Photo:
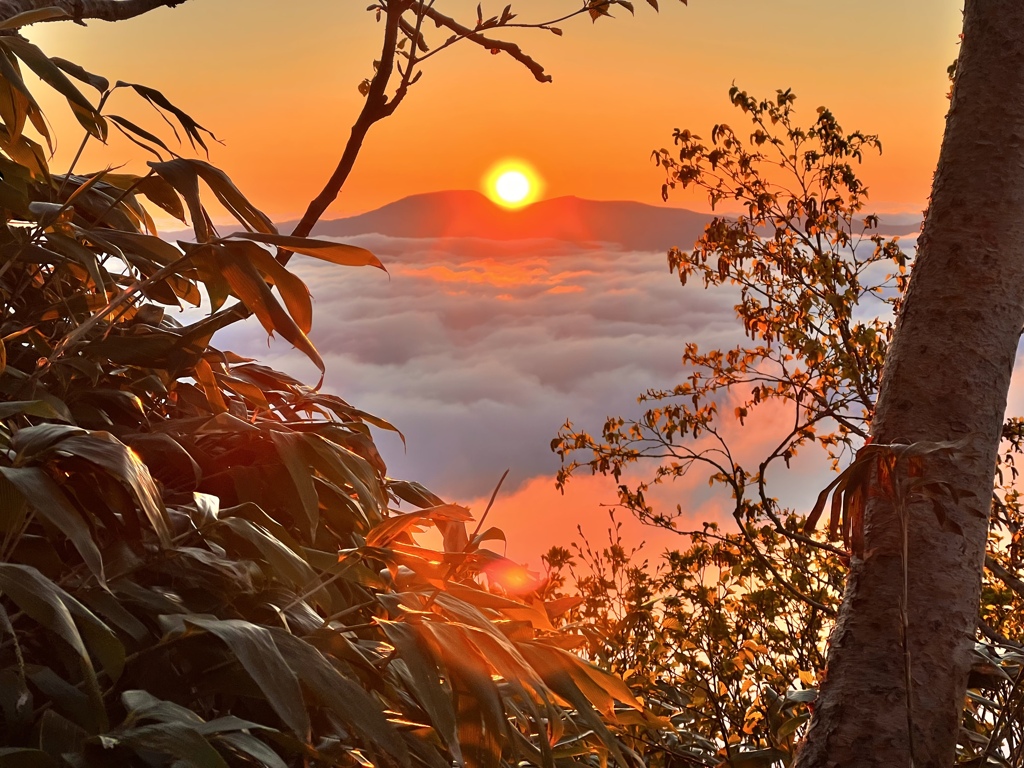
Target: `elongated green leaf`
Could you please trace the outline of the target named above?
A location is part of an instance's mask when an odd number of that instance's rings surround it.
[[[583,722],[597,733],[602,742],[622,766],[642,765],[642,760],[622,743],[618,742],[595,712],[594,703],[579,688],[572,673],[573,662],[555,653],[558,649],[536,643],[524,643],[519,646],[530,666],[538,672],[548,687],[572,705]],[[626,754],[632,759],[627,760]]]
[[[143,85],[118,81],[115,87],[130,87],[156,107],[172,114],[183,128],[194,149],[198,143],[204,150],[208,149],[202,137],[203,132],[215,140],[217,140],[213,133],[199,124],[186,113],[168,100],[164,94],[157,90]]]
[[[271,434],[274,445],[280,458],[288,472],[296,491],[298,504],[307,524],[311,541],[315,538],[319,514],[319,502],[310,465],[306,458],[306,436],[300,433],[278,431],[274,430]]]
[[[176,758],[181,768],[229,768],[228,764],[220,754],[194,727],[181,723],[166,722],[140,726],[113,736],[106,737],[114,742],[134,749],[157,753]]]
[[[366,460],[353,452],[317,434],[308,433],[307,445],[313,449],[308,459],[320,472],[340,486],[348,485],[352,487],[368,520],[373,523],[383,519],[383,512],[386,508],[387,502],[376,476]]]
[[[162,499],[146,465],[141,461],[137,454],[107,432],[93,432],[88,434],[74,435],[62,441],[58,446],[60,450],[91,462],[101,467],[117,480],[130,489],[163,545],[169,545],[170,539],[169,523]]]
[[[444,504],[443,500],[434,494],[418,482],[389,480],[387,488],[402,500],[421,508],[425,508]]]
[[[182,159],[175,159],[164,162],[149,162],[148,165],[185,201],[196,236],[196,240],[201,244],[207,243],[211,239],[212,225],[200,199],[199,177],[194,168]]]
[[[269,572],[276,577],[287,581],[300,592],[313,589],[318,581],[317,573],[298,554],[269,534],[261,530],[253,523],[239,517],[226,517],[218,522],[219,526],[226,528],[258,549],[267,562]],[[322,589],[314,592],[314,596],[324,608],[330,608],[330,596]]]
[[[134,720],[156,720],[162,722],[174,722],[197,726],[204,723],[201,717],[187,708],[172,702],[159,699],[148,692],[143,690],[126,690],[121,695],[121,700],[125,708]]]
[[[229,250],[236,249],[242,255],[250,260],[256,267],[280,293],[290,314],[303,333],[309,333],[312,323],[312,304],[309,291],[304,282],[274,259],[269,252],[254,243],[222,241],[223,246]]]
[[[559,718],[559,714],[548,695],[547,687],[537,673],[529,665],[514,644],[506,639],[471,627],[454,625],[454,628],[461,632],[467,641],[475,647],[497,673],[505,680],[508,687],[517,693],[521,702],[527,709],[536,723],[546,722],[553,723]],[[553,756],[548,739],[541,738],[541,758],[545,766],[553,767]],[[545,708],[542,716],[539,707]]]
[[[269,287],[252,262],[238,253],[219,246],[215,252],[215,258],[221,273],[231,287],[232,292],[255,314],[268,333],[278,332],[311,360],[323,374],[325,365],[319,353],[292,318],[281,306],[273,295]]]
[[[67,718],[57,713],[52,708],[44,711],[39,722],[39,746],[60,764],[64,765],[63,755],[80,752],[84,741],[89,736],[88,732]]]
[[[107,127],[104,119],[97,110],[62,71],[35,45],[21,37],[5,36],[0,41],[1,45],[17,55],[24,62],[44,81],[66,98],[76,117],[86,130],[101,141],[105,140],[107,133]]]
[[[443,658],[455,695],[459,741],[467,762],[487,768],[495,768],[500,765],[503,745],[507,738],[508,724],[500,694],[491,676],[489,667],[481,655],[455,627],[438,622],[425,622],[417,627],[424,639],[431,643],[434,653]]]
[[[273,731],[276,729],[250,721],[242,719],[232,715],[227,715],[209,721],[197,726],[197,730],[205,736],[220,734],[243,730],[260,730]]]
[[[109,89],[110,85],[109,81],[103,77],[89,72],[79,65],[75,63],[59,57],[49,57],[52,62],[67,74],[79,80],[88,84],[101,93],[105,92]]]
[[[0,76],[19,94],[23,97],[30,107],[39,110],[38,105],[24,81],[16,64],[16,59],[6,51],[0,51]],[[10,140],[15,141],[20,137],[22,124],[19,118],[20,125],[16,126],[8,125]]]
[[[459,764],[464,761],[458,739],[456,716],[452,703],[450,690],[441,683],[442,673],[439,667],[439,661],[431,654],[429,646],[421,641],[416,630],[409,624],[378,619],[378,622],[388,639],[396,648],[410,687],[420,704],[431,720],[432,724]]]
[[[78,656],[90,695],[105,725],[105,711],[94,667],[81,635],[72,617],[68,606],[78,602],[33,567],[9,563],[0,563],[0,591],[10,599],[28,616],[64,641]],[[89,612],[79,604],[83,612]]]
[[[246,733],[231,732],[217,735],[216,741],[227,745],[238,752],[249,756],[267,768],[288,768],[287,764],[268,746],[258,739],[250,734]]]
[[[387,271],[382,262],[371,252],[360,247],[329,241],[273,234],[244,232],[230,234],[229,237],[242,238],[276,246],[298,253],[310,256],[332,263],[344,266],[372,266]]]
[[[166,266],[180,259],[183,255],[182,251],[166,241],[151,236],[133,232],[123,232],[111,230],[102,232],[102,240],[115,244],[120,249],[125,252],[136,252],[162,266]],[[90,236],[94,233],[82,233],[86,236]]]
[[[43,424],[20,429],[11,440],[11,446],[15,453],[14,462],[16,466],[35,459],[38,455],[46,451],[54,444],[72,436],[85,434],[85,430],[68,425],[50,424]]]
[[[220,203],[244,225],[258,232],[271,235],[277,234],[277,230],[270,218],[252,204],[237,188],[225,172],[210,164],[199,160],[192,159],[187,161],[191,163],[197,173],[214,193]]]
[[[142,644],[151,641],[152,635],[149,629],[133,614],[127,608],[128,601],[115,597],[108,589],[96,588],[85,590],[80,590],[76,594],[91,610],[108,621],[111,625],[115,626],[137,643]]]
[[[269,629],[241,620],[220,620],[190,615],[186,621],[216,636],[226,644],[266,697],[268,703],[299,739],[309,740],[310,723],[297,678],[281,654]]]
[[[383,521],[373,528],[366,536],[366,545],[371,546],[383,546],[401,534],[406,532],[414,526],[426,520],[439,521],[472,521],[468,508],[454,504],[444,504],[438,506],[394,516]]]
[[[638,711],[643,711],[643,705],[637,701],[633,693],[622,679],[603,670],[574,655],[560,649],[552,649],[553,653],[561,654],[574,664],[573,678],[584,692],[594,701],[603,693],[614,701],[628,706]],[[614,705],[610,708],[614,711]]]
[[[53,709],[67,718],[70,724],[89,733],[98,733],[106,728],[98,719],[105,713],[96,710],[95,698],[90,696],[47,666],[34,665],[28,668],[28,677],[45,699],[52,703]],[[55,721],[59,731],[68,731],[62,721]]]
[[[0,403],[0,419],[6,419],[16,415],[27,415],[64,421],[70,421],[70,414],[65,410],[60,412],[52,403],[42,400],[24,400],[20,401],[11,401]]]
[[[383,715],[381,705],[358,685],[340,674],[337,670],[317,649],[293,636],[283,632],[276,632],[272,634],[278,647],[297,677],[322,706],[326,707],[352,727],[355,733],[405,766],[410,764],[408,750],[403,740]]]
[[[36,570],[28,566],[9,563],[0,563],[0,589],[23,611],[37,622],[61,638],[91,667],[87,652],[83,641],[67,607],[61,599],[63,590]]]
[[[173,154],[169,147],[156,135],[137,125],[128,119],[118,115],[108,115],[107,119],[116,124],[125,130],[144,140],[156,145],[163,149],[169,154]]]
[[[143,177],[132,174],[120,174],[108,173],[104,180],[108,183],[122,190],[134,189],[173,217],[183,222],[185,221],[185,211],[181,201],[172,185],[165,179],[158,175],[150,175]]]
[[[89,527],[52,478],[41,469],[36,467],[0,467],[0,476],[13,485],[38,513],[62,532],[73,544],[90,570],[102,583],[105,579],[101,555]]]

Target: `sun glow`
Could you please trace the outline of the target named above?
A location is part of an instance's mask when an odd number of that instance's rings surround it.
[[[534,169],[521,160],[506,160],[497,164],[489,170],[484,179],[484,191],[492,201],[506,208],[521,208],[535,201],[539,196],[542,185],[541,179]]]

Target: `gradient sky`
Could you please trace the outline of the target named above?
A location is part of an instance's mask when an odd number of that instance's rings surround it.
[[[777,88],[793,88],[808,115],[821,103],[831,107],[845,127],[881,134],[886,154],[865,167],[875,207],[888,211],[919,211],[926,200],[946,107],[945,69],[955,57],[961,5],[950,0],[863,0],[857,3],[814,0],[691,0],[689,6],[663,0],[660,15],[638,0],[635,18],[623,10],[594,24],[582,17],[563,24],[565,36],[526,30],[515,38],[548,69],[555,82],[541,85],[507,56],[493,56],[464,42],[427,63],[425,74],[395,116],[374,128],[348,187],[328,215],[344,215],[369,210],[409,193],[476,187],[489,166],[505,155],[519,155],[534,164],[546,181],[547,197],[571,194],[593,199],[630,199],[659,204],[660,177],[649,161],[650,151],[669,143],[673,127],[707,131],[714,122],[735,120],[726,93],[733,82],[752,93],[770,95]],[[190,0],[177,8],[161,9],[127,23],[39,24],[27,33],[51,54],[66,57],[110,78],[142,82],[162,91],[225,141],[211,155],[262,208],[279,221],[298,216],[334,166],[361,101],[357,88],[378,55],[381,28],[356,0]],[[578,0],[521,0],[513,5],[523,21],[575,8]],[[89,152],[86,167],[139,156],[127,143],[115,138],[112,150]],[[133,106],[127,94],[117,96],[110,107],[159,127],[159,119]],[[472,20],[476,3],[469,0],[442,0],[437,7]],[[70,125],[66,109],[49,108],[50,119],[61,129]],[[62,129],[61,157],[68,156],[78,142]],[[506,1],[484,0],[484,15],[500,13]],[[680,196],[672,204],[695,204]]]
[[[660,15],[638,0],[635,19],[624,11],[593,26],[585,17],[564,24],[564,37],[535,31],[516,38],[555,78],[542,86],[512,60],[463,44],[431,61],[400,111],[372,131],[349,184],[327,218],[370,210],[407,195],[449,189],[476,189],[492,164],[510,155],[526,159],[546,181],[545,195],[660,203],[661,177],[650,161],[650,150],[667,145],[676,126],[706,134],[714,122],[742,123],[726,97],[732,82],[756,96],[791,87],[798,95],[798,119],[810,121],[818,104],[831,107],[845,128],[880,134],[886,152],[862,168],[878,212],[919,212],[925,205],[947,106],[946,68],[956,55],[960,4],[930,0],[837,2],[786,0],[662,0]],[[595,429],[609,413],[629,414],[640,390],[677,381],[681,344],[721,345],[738,337],[731,296],[681,288],[665,271],[664,255],[556,242],[414,241],[372,237],[358,240],[382,256],[392,275],[296,262],[317,303],[312,338],[328,362],[327,389],[398,424],[410,439],[408,453],[388,434],[377,438],[394,476],[420,480],[445,497],[480,507],[503,469],[513,471],[490,522],[508,530],[511,555],[533,561],[548,545],[568,542],[578,521],[599,540],[606,520],[594,510],[614,498],[614,484],[602,478],[582,478],[561,498],[551,486],[557,460],[546,447],[565,418]],[[155,86],[225,141],[210,155],[258,205],[279,222],[298,216],[335,164],[362,101],[357,89],[378,53],[380,26],[353,0],[189,0],[185,5],[119,24],[39,25],[28,32],[50,55],[64,56],[104,76]],[[218,336],[217,343],[314,380],[311,366],[279,339],[269,345],[259,324],[249,323]],[[666,504],[684,503],[688,523],[716,516],[717,502],[701,478],[658,494]],[[823,465],[810,461],[779,481],[780,496],[796,505],[808,504],[822,484]],[[64,106],[49,96],[43,104],[62,139],[56,165],[73,154],[80,134]],[[109,148],[91,147],[81,171],[127,160],[141,169],[140,153],[116,137]],[[513,5],[524,20],[575,8],[577,0],[521,0]],[[120,93],[109,107],[150,128],[161,127],[159,118]],[[744,448],[753,452],[773,437],[771,413],[743,433]],[[672,535],[630,527],[630,542],[648,538],[649,552],[674,543]],[[476,2],[437,0],[437,7],[472,20]],[[704,209],[703,201],[678,196],[669,204]],[[484,15],[501,12],[503,1],[484,3]]]

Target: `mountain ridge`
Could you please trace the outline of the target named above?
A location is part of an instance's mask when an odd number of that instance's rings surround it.
[[[320,222],[313,229],[312,236],[340,238],[376,234],[393,237],[421,239],[456,239],[473,238],[498,241],[549,239],[579,243],[607,243],[638,251],[666,251],[674,245],[689,250],[714,215],[681,208],[660,207],[634,201],[595,201],[569,195],[540,201],[519,209],[504,209],[475,190],[451,190],[410,195],[362,214]],[[890,236],[917,234],[921,220],[903,216],[881,217],[878,231]],[[168,232],[167,239],[191,239],[192,232]],[[278,225],[281,232],[291,232],[297,221],[286,221]],[[224,235],[239,229],[237,225],[221,229]]]
[[[452,190],[411,195],[362,214],[318,223],[311,236],[344,237],[369,234],[415,238],[476,238],[492,240],[553,239],[574,242],[606,242],[637,250],[665,250],[674,245],[689,249],[714,215],[680,208],[660,207],[633,201],[596,201],[570,196],[542,200],[520,209],[504,209],[479,192],[468,190]],[[889,217],[882,221],[881,230],[890,235],[915,234],[919,229],[919,221],[901,217]]]

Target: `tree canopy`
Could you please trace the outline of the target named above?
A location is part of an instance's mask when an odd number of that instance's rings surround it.
[[[422,765],[604,762],[638,764],[636,753],[614,730],[658,721],[619,679],[565,650],[567,631],[554,626],[559,604],[509,594],[495,574],[514,565],[482,546],[502,534],[419,484],[388,477],[370,428],[397,431],[388,422],[260,363],[212,345],[215,332],[249,314],[325,368],[308,335],[313,318],[309,290],[285,265],[293,253],[347,267],[384,267],[372,253],[353,246],[283,234],[220,170],[110,110],[121,98],[143,98],[195,150],[205,150],[211,133],[157,88],[104,77],[44,52],[17,32],[26,24],[70,18],[124,18],[170,2],[137,2],[0,5],[0,291],[5,306],[0,329],[0,533],[0,763],[29,766]],[[50,167],[51,130],[24,76],[28,70],[64,97],[91,141],[118,130],[154,156],[147,173],[60,171]],[[403,14],[436,15],[431,4],[382,3],[388,23],[384,48],[402,49],[395,35],[420,43]],[[194,241],[167,242],[159,237],[150,212],[153,206],[193,227]],[[242,230],[222,237],[207,206],[214,199]],[[167,310],[203,304],[212,312],[184,325]],[[442,531],[444,547],[424,549],[415,535],[427,526]]]
[[[683,692],[687,714],[726,765],[790,765],[825,670],[826,650],[851,560],[864,557],[863,516],[868,494],[887,493],[941,500],[956,492],[940,479],[924,478],[920,467],[928,452],[952,452],[956,446],[904,447],[903,452],[869,444],[871,419],[895,319],[905,295],[912,259],[874,214],[866,213],[867,193],[855,170],[865,151],[880,149],[878,136],[844,130],[830,110],[820,107],[810,127],[799,126],[793,92],[780,90],[772,99],[758,99],[734,86],[728,97],[749,127],[713,126],[707,140],[689,130],[674,131],[674,150],[657,150],[653,160],[665,171],[664,196],[679,186],[704,190],[712,208],[724,204],[741,213],[716,216],[690,251],[672,247],[667,260],[686,290],[728,291],[747,342],[728,349],[703,350],[687,342],[682,359],[687,378],[673,388],[642,393],[643,414],[634,419],[609,418],[598,435],[567,425],[551,445],[564,460],[558,479],[563,485],[582,469],[618,479],[621,509],[689,537],[689,544],[645,569],[617,560],[614,545],[597,558],[622,570],[629,586],[582,578],[579,588],[592,604],[591,616],[621,614],[619,621],[603,621],[602,643],[590,651],[643,689]],[[1024,732],[1019,716],[1022,634],[1017,618],[1022,600],[1018,540],[1022,523],[1016,480],[1020,419],[1010,417],[1003,428],[1004,449],[993,494],[994,507],[971,677],[957,749],[964,764],[1017,764]],[[678,527],[688,513],[685,500],[672,512],[649,500],[651,485],[664,485],[697,474],[722,489],[723,505],[735,520],[735,534],[710,523],[693,532]],[[792,459],[814,449],[827,455],[836,474],[810,510],[787,507],[778,500]],[[766,453],[743,462],[744,423],[765,410],[780,418],[757,421],[758,425],[778,423]],[[896,469],[916,464],[918,481],[897,485]],[[548,560],[563,572],[571,553],[554,551]],[[955,531],[936,504],[931,524]],[[651,464],[650,479],[634,485],[626,481]]]
[[[214,344],[216,332],[250,316],[326,369],[308,334],[314,321],[309,291],[289,264],[295,254],[345,267],[386,267],[364,248],[307,237],[345,183],[371,126],[396,112],[431,56],[463,41],[518,62],[541,83],[545,69],[505,35],[519,28],[554,34],[574,15],[599,20],[626,0],[587,0],[550,20],[522,22],[513,10],[461,20],[419,0],[371,3],[382,32],[381,56],[359,88],[366,100],[333,174],[294,231],[286,235],[204,155],[211,132],[156,87],[104,77],[39,49],[19,30],[47,21],[124,20],[179,0],[0,1],[0,393],[0,766],[452,765],[791,766],[810,722],[833,710],[822,682],[845,579],[873,554],[870,519],[888,509],[888,544],[896,611],[886,615],[898,675],[881,694],[899,705],[875,714],[910,736],[935,725],[914,720],[911,643],[913,531],[964,536],[962,488],[930,469],[962,460],[962,441],[873,442],[876,406],[907,292],[911,259],[871,213],[856,166],[879,137],[844,131],[828,108],[800,128],[790,90],[759,100],[734,87],[729,98],[751,126],[715,125],[707,138],[676,130],[673,149],[654,152],[666,199],[675,187],[693,187],[741,212],[715,217],[692,249],[672,248],[668,264],[688,290],[732,290],[746,343],[722,351],[685,346],[686,380],[672,389],[647,391],[638,419],[610,418],[596,437],[568,423],[553,445],[564,461],[559,484],[583,468],[613,476],[625,510],[689,537],[656,565],[644,564],[612,527],[608,544],[551,549],[544,581],[522,585],[506,576],[522,570],[488,547],[504,534],[413,481],[389,478],[371,430],[397,428],[333,395]],[[956,748],[961,765],[1017,765],[1023,760],[1020,498],[1014,485],[1024,420],[1004,423],[978,624]],[[143,175],[112,169],[51,168],[54,137],[25,74],[64,97],[90,142],[119,131],[154,157]],[[728,497],[735,533],[711,523],[689,532],[648,500],[649,487],[702,471]],[[795,455],[821,449],[837,473],[811,510],[787,508],[772,489]],[[767,409],[790,417],[775,446],[752,464],[738,458],[733,428]],[[188,150],[112,110],[126,98],[142,99],[187,143]],[[195,238],[170,244],[156,232],[154,208],[191,226]],[[209,202],[226,210],[241,231],[222,237]],[[651,481],[630,486],[626,471],[654,463]],[[210,314],[181,323],[168,310],[207,307]],[[419,533],[436,529],[443,545],[431,550]]]

